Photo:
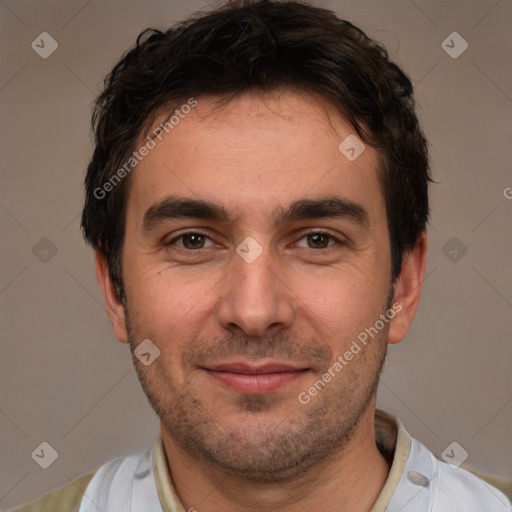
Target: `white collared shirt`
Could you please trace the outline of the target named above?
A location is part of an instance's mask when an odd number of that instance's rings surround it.
[[[381,411],[376,411],[376,442],[385,457],[394,452],[392,466],[385,485],[370,512],[512,512],[512,506],[504,494],[467,471],[438,460],[423,444],[409,435],[399,420]],[[79,512],[97,512],[96,506],[101,510],[111,512],[123,511],[168,512],[185,512],[172,483],[161,438],[158,438],[153,448],[142,454],[117,459],[102,466],[92,479],[88,487]]]
[[[417,440],[411,437],[397,418],[377,409],[375,417],[375,441],[381,453],[392,464],[388,477],[375,503],[369,512],[512,512],[512,506],[503,493],[462,468],[453,468],[445,462],[437,460],[431,452]],[[116,512],[186,512],[174,488],[162,440],[160,435],[152,447],[142,454],[119,458],[109,461],[97,470],[78,478],[61,488],[46,494],[34,502],[14,512]]]

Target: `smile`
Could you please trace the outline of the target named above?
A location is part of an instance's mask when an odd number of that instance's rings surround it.
[[[238,393],[249,394],[262,394],[274,392],[282,388],[286,385],[302,377],[309,370],[306,368],[299,368],[283,363],[269,363],[262,365],[256,365],[244,362],[234,362],[234,363],[215,365],[208,368],[204,368],[210,376],[226,388]]]

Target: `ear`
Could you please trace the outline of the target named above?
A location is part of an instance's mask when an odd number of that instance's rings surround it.
[[[128,343],[128,335],[126,327],[125,309],[120,300],[117,289],[111,279],[106,258],[99,251],[95,251],[96,273],[98,282],[100,286],[104,299],[108,315],[114,331],[114,334],[119,341],[124,343]]]
[[[420,296],[425,269],[427,249],[427,237],[424,231],[420,236],[414,248],[405,254],[400,275],[394,286],[394,295],[393,304],[398,304],[402,307],[400,310],[393,308],[397,313],[391,322],[388,334],[388,343],[393,344],[400,342],[406,335],[413,320],[419,304]]]

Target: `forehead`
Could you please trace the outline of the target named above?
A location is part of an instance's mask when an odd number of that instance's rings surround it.
[[[264,94],[246,93],[226,102],[219,103],[219,98],[198,97],[193,108],[183,107],[195,103],[187,100],[176,107],[177,111],[171,118],[165,113],[157,119],[149,133],[162,133],[153,139],[156,145],[137,166],[132,175],[129,209],[146,210],[169,195],[187,196],[219,203],[240,216],[249,216],[257,212],[266,213],[270,221],[275,212],[276,206],[289,204],[298,199],[318,196],[341,195],[381,210],[383,200],[378,180],[379,156],[375,150],[360,141],[350,123],[343,118],[330,103],[312,95],[288,91]]]

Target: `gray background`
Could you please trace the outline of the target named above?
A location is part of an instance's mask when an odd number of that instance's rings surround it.
[[[0,379],[0,510],[4,510],[63,484],[114,456],[135,451],[150,444],[158,432],[158,422],[139,387],[127,347],[114,339],[95,277],[92,253],[84,244],[79,233],[83,173],[92,149],[89,127],[91,104],[105,74],[147,25],[162,28],[208,5],[205,1],[4,0],[0,2],[0,36],[1,40],[0,101],[1,106],[0,213],[1,258],[0,275],[1,368]],[[433,174],[438,183],[431,191],[433,212],[427,272],[419,313],[407,339],[391,349],[379,395],[379,406],[399,416],[410,432],[438,455],[454,440],[469,453],[466,465],[512,480],[512,350],[511,337],[512,299],[511,242],[512,198],[512,151],[511,0],[432,1],[422,0],[314,1],[335,11],[386,44],[394,59],[403,66],[415,85],[420,118],[431,144]],[[45,440],[60,456],[46,471],[35,463],[30,453]],[[30,45],[45,30],[60,46],[48,59],[42,59]],[[467,50],[455,60],[440,45],[455,30],[470,44]]]

